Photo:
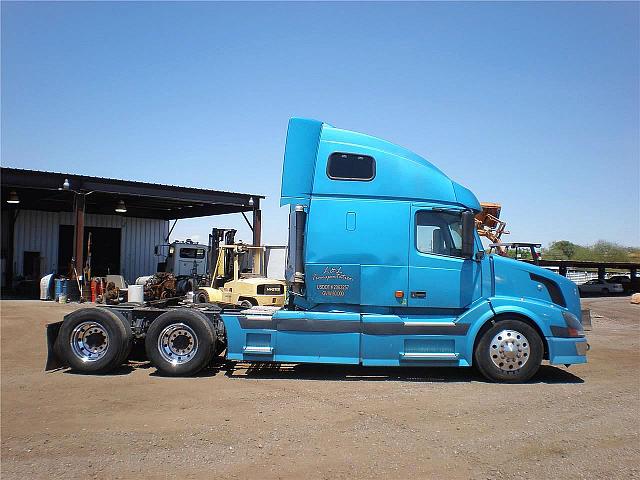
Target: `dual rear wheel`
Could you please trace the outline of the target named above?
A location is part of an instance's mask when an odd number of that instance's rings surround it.
[[[145,339],[145,349],[148,358],[161,374],[169,376],[182,376],[193,375],[209,364],[217,350],[216,346],[217,340],[213,327],[205,315],[195,310],[177,310],[164,313],[152,322]]]
[[[72,313],[66,317],[60,329],[54,348],[59,358],[64,359],[72,370],[87,373],[106,373],[122,365],[128,358],[134,343],[133,333],[129,321],[117,311],[104,308],[85,308]],[[212,324],[203,313],[192,309],[180,309],[166,312],[157,317],[151,324],[145,338],[145,349],[147,357],[161,374],[169,376],[182,376],[193,375],[209,364],[215,355],[220,354],[225,345],[218,341]]]
[[[66,318],[61,327],[54,348],[59,357],[66,360],[73,370],[89,373],[105,373],[121,365],[129,355],[133,344],[133,334],[129,322],[117,311],[101,308],[86,308],[72,313]]]

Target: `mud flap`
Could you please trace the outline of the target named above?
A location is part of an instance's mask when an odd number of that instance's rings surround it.
[[[47,335],[47,360],[45,368],[45,371],[48,371],[58,369],[67,366],[63,359],[60,359],[56,353],[54,346],[63,322],[61,321],[55,323],[47,324],[46,337]]]

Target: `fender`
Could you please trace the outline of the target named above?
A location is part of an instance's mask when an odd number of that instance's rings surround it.
[[[528,318],[536,324],[544,336],[548,337],[552,336],[551,329],[551,325],[565,326],[565,322],[562,316],[563,309],[551,303],[540,300],[528,298],[500,297],[493,297],[490,300],[497,315],[511,313],[519,314]]]
[[[459,317],[459,322],[472,324],[467,333],[465,345],[466,359],[472,364],[474,345],[478,334],[484,325],[498,315],[515,314],[526,318],[533,322],[544,335],[543,342],[547,343],[545,338],[551,336],[551,324],[563,326],[562,312],[560,308],[548,303],[530,299],[506,297],[492,297],[483,300]]]
[[[464,355],[470,365],[473,365],[473,349],[476,337],[482,326],[495,317],[490,300],[482,299],[461,315],[458,319],[457,323],[466,323],[471,324],[464,340]]]
[[[230,360],[265,361],[273,361],[274,359],[276,330],[271,315],[245,315],[241,313],[224,313],[220,315],[226,333],[227,347],[226,359]],[[249,352],[250,348],[252,350],[260,350],[260,353]]]
[[[55,370],[67,366],[66,361],[58,356],[55,348],[55,344],[61,327],[63,322],[59,320],[58,322],[52,323],[46,325],[47,351],[47,359],[45,369],[45,371]]]

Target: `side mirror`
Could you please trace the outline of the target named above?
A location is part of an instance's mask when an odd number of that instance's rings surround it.
[[[472,258],[475,250],[474,246],[475,238],[475,214],[471,211],[464,211],[462,214],[462,255],[466,258]]]

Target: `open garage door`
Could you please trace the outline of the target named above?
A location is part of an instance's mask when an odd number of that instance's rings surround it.
[[[91,227],[85,227],[84,232],[84,253],[85,263],[90,253],[91,257],[91,276],[104,276],[108,274],[120,274],[121,242],[121,228]],[[71,225],[60,225],[59,230],[58,273],[66,275],[70,273],[69,270],[71,263],[73,248],[74,227]],[[89,237],[91,237],[91,244],[89,253]]]

